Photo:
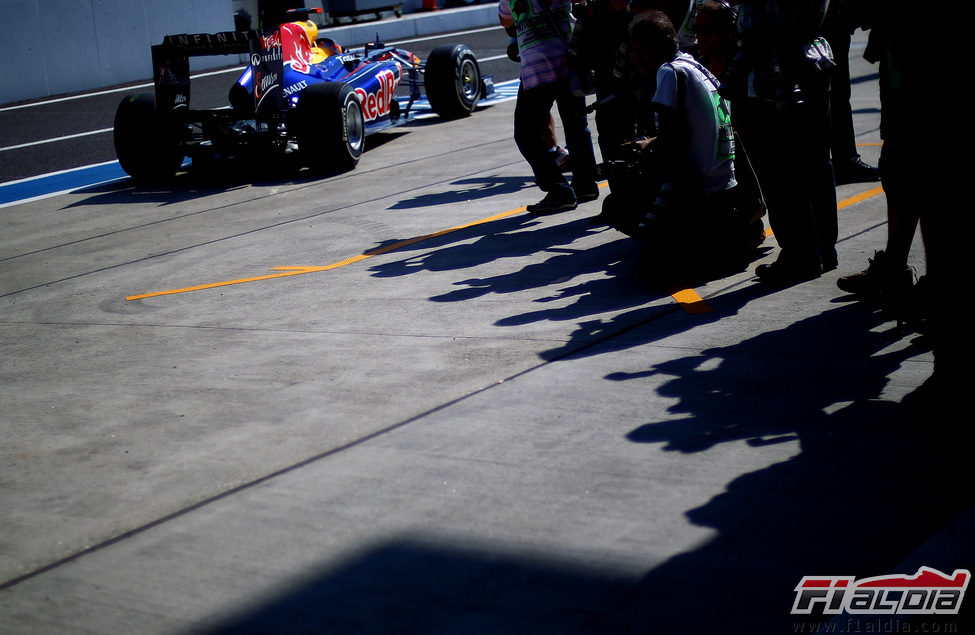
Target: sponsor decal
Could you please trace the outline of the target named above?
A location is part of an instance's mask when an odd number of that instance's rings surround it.
[[[307,34],[301,26],[293,23],[281,25],[278,45],[284,49],[284,60],[294,71],[306,74],[310,71],[311,47]]]
[[[374,120],[389,113],[399,79],[399,75],[388,69],[377,74],[378,87],[374,93],[368,92],[362,88],[355,88],[356,94],[362,105],[363,115],[366,122]]]
[[[280,61],[282,58],[281,48],[276,48],[256,53],[252,53],[251,58],[251,64],[253,67],[257,67],[265,63]]]
[[[255,74],[255,95],[258,105],[264,100],[265,96],[272,92],[279,84],[279,75],[273,72],[263,73],[259,72]]]
[[[290,96],[302,90],[308,86],[308,82],[304,80],[291,85],[284,88],[284,92],[285,96]]]
[[[276,32],[263,34],[261,36],[261,45],[263,49],[279,48],[282,46],[280,34],[277,30]]]
[[[253,81],[253,91],[256,105],[259,109],[267,99],[276,108],[282,95],[283,70],[282,61],[283,57],[280,45],[281,39],[277,31],[269,31],[263,33],[260,38],[252,43],[250,62]]]
[[[163,38],[163,46],[177,49],[190,54],[213,54],[228,53],[236,51],[245,51],[249,46],[249,36],[247,32],[234,32],[206,33],[190,34],[168,35]]]
[[[913,575],[889,575],[858,579],[852,576],[804,576],[793,591],[797,594],[790,614],[811,614],[815,611],[824,614],[846,613],[851,614],[958,614],[970,579],[970,572],[966,569],[957,569],[949,576],[935,569],[923,566]]]

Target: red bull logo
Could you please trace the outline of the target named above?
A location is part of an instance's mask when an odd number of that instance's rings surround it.
[[[368,92],[362,88],[355,88],[356,94],[362,105],[363,115],[366,122],[371,121],[389,113],[400,75],[388,69],[376,74],[378,85],[376,92]]]
[[[288,23],[281,26],[280,33],[281,44],[285,61],[293,70],[303,73],[309,73],[312,56],[311,45],[305,31],[300,25],[293,23]]]

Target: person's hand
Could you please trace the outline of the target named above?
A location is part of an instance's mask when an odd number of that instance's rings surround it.
[[[656,139],[656,137],[640,137],[626,141],[622,144],[623,148],[643,152],[647,150]]]

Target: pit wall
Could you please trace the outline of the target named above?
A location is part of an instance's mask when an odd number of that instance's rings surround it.
[[[234,30],[234,11],[243,10],[256,17],[257,0],[0,0],[0,105],[108,87],[131,82],[152,82],[150,46],[161,42],[165,35],[184,33],[210,33]],[[406,0],[402,3],[403,17],[395,18],[390,14],[382,20],[343,21],[323,24],[320,33],[348,48],[380,39],[387,42],[467,29],[474,29],[498,24],[496,0]],[[191,57],[191,71],[246,63],[246,56]],[[327,0],[306,0],[306,7],[327,6]],[[451,6],[446,10],[423,11],[425,4]],[[499,31],[500,40],[507,41],[504,33]]]
[[[165,34],[226,31],[234,28],[232,0],[0,0],[0,55],[0,104],[79,91],[152,78],[150,45],[161,41]],[[202,58],[201,67],[214,67],[226,63],[217,58]]]

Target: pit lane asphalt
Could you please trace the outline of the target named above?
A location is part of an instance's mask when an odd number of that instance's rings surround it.
[[[330,178],[181,176],[171,188],[141,189],[122,183],[1,209],[4,231],[0,246],[0,436],[0,631],[15,633],[329,632],[774,633],[810,622],[789,614],[795,586],[803,575],[913,574],[921,564],[949,573],[971,565],[971,503],[962,449],[943,441],[929,414],[911,402],[932,367],[932,356],[916,335],[835,289],[836,276],[861,267],[884,240],[884,199],[871,184],[840,186],[840,270],[805,284],[770,292],[745,271],[693,289],[704,303],[683,304],[639,275],[637,245],[615,232],[588,224],[599,203],[540,219],[519,210],[539,196],[512,141],[510,101],[454,122],[431,122],[382,136],[353,172]],[[875,163],[879,147],[875,69],[854,58],[854,107],[864,158]],[[125,297],[281,273],[280,267],[310,267],[306,273],[134,300]],[[911,259],[924,271],[919,245]]]

